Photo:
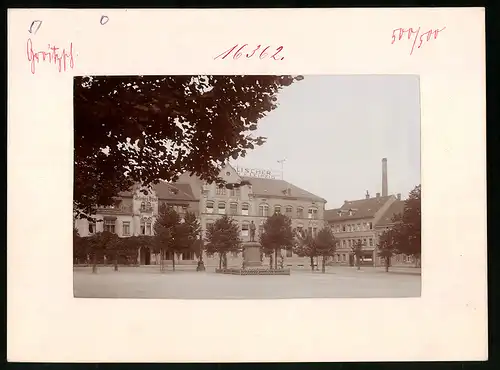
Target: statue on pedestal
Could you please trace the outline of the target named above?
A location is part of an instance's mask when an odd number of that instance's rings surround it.
[[[252,220],[249,227],[250,233],[250,241],[253,242],[255,241],[255,235],[256,227],[253,221]]]

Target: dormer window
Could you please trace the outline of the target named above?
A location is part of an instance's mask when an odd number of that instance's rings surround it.
[[[317,215],[318,211],[317,208],[311,207],[310,209],[309,207],[308,214],[308,218],[311,219],[317,219]]]
[[[352,208],[351,210],[350,208],[348,212],[349,216],[352,216],[353,214]]]

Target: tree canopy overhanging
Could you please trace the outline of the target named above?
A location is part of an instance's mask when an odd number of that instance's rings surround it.
[[[264,143],[266,138],[252,135],[260,119],[277,107],[277,94],[283,88],[302,78],[302,76],[248,76],[80,76],[74,78],[74,209],[80,216],[93,214],[97,205],[103,206],[112,205],[116,196],[137,183],[147,186],[160,180],[175,181],[183,172],[189,172],[209,182],[222,182],[218,175],[224,163],[231,158],[244,157],[248,151]]]

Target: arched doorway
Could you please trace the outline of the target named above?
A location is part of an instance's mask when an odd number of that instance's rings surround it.
[[[150,265],[151,263],[151,253],[150,248],[146,247],[140,247],[140,264],[143,265]]]

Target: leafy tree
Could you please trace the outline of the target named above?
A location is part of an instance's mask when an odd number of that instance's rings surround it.
[[[359,241],[356,241],[353,247],[352,251],[356,259],[356,262],[357,270],[360,270],[361,262],[363,255],[363,244],[361,240],[357,240]]]
[[[390,265],[392,256],[398,254],[398,232],[399,226],[397,225],[390,229],[386,230],[380,235],[378,245],[378,255],[384,259],[386,273],[387,271],[388,273]]]
[[[277,269],[278,265],[278,252],[281,252],[281,249],[294,245],[294,237],[291,225],[291,219],[288,217],[279,213],[276,213],[267,218],[263,226],[263,231],[260,236],[260,242],[264,250],[268,253],[273,250],[274,254],[274,268]]]
[[[79,262],[83,260],[86,261],[87,259],[87,252],[88,254],[86,239],[88,238],[84,238],[80,236],[78,231],[75,227],[73,230],[73,255],[74,263],[81,263]]]
[[[404,213],[400,216],[396,216],[394,221],[399,224],[398,237],[398,251],[401,253],[414,256],[419,261],[421,254],[421,185],[418,185],[410,192],[408,198],[405,202]]]
[[[166,206],[162,206],[158,216],[154,225],[154,241],[153,245],[156,252],[160,254],[160,270],[164,271],[163,261],[167,250],[173,253],[173,269],[175,272],[175,257],[176,253],[182,252],[190,248],[190,243],[192,242],[190,233],[192,225],[188,225],[182,222],[180,214],[175,211],[172,207]]]
[[[88,245],[90,254],[92,258],[92,272],[97,274],[97,266],[98,260],[102,260],[106,255],[114,255],[120,238],[115,234],[108,231],[103,231],[105,232],[100,232],[88,237]]]
[[[325,273],[325,266],[327,257],[335,255],[336,245],[336,240],[331,229],[328,227],[323,227],[318,233],[315,239],[316,254],[319,256],[322,256],[322,273]]]
[[[296,233],[295,237],[296,241],[293,251],[296,254],[300,257],[310,257],[310,262],[311,270],[314,271],[314,259],[317,255],[316,241],[313,236],[311,231],[305,231],[301,231]]]
[[[225,183],[218,176],[220,169],[229,158],[244,157],[248,151],[264,143],[266,138],[251,135],[260,119],[277,107],[277,95],[281,89],[303,78],[288,76],[257,75],[229,76],[212,75],[208,76],[88,76],[74,77],[74,209],[80,218],[95,214],[95,206],[112,205],[119,192],[128,190],[135,182],[147,186],[160,180],[175,181],[181,173],[190,172],[209,182]]]
[[[223,267],[227,269],[227,260],[226,255],[230,252],[241,252],[241,241],[239,237],[239,226],[234,220],[226,215],[224,215],[213,223],[207,227],[206,243],[206,251],[210,254],[218,253],[219,257],[219,269]]]

